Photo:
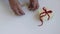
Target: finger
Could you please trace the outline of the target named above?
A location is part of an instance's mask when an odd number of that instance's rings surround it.
[[[28,10],[32,10],[33,6],[31,3],[28,8],[30,9]]]
[[[36,9],[40,8],[39,7],[39,5],[37,3]]]
[[[17,8],[14,8],[13,10],[16,15],[22,15],[19,13]]]
[[[30,8],[31,8],[31,4],[27,7]]]
[[[36,4],[34,4],[32,9],[35,10],[36,10]]]
[[[28,9],[31,10],[31,6],[29,6]]]
[[[18,6],[17,8],[19,13],[23,15],[25,15],[25,14],[21,8],[21,6]]]
[[[19,8],[18,7],[18,12],[23,15],[25,15],[25,13]]]

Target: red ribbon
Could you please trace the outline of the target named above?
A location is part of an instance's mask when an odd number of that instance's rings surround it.
[[[42,23],[40,26],[43,25],[43,20],[42,18],[47,15],[48,17],[47,21],[48,19],[49,21],[50,17],[49,13],[53,13],[52,12],[51,10],[46,11],[48,10],[44,7],[42,8],[44,12],[41,12],[40,15],[40,20]],[[45,15],[42,15],[43,14]]]

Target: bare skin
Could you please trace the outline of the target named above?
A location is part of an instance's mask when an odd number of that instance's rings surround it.
[[[38,1],[39,0],[30,0],[30,5],[27,7],[31,10],[35,10],[38,9],[39,6]]]
[[[9,0],[10,5],[15,14],[20,16],[21,15],[25,15],[25,14],[21,8],[21,4],[17,1],[19,0]],[[38,9],[39,5],[38,4],[38,0],[30,0],[30,3],[28,7],[29,9],[34,10]],[[31,5],[32,5],[32,6],[31,7]]]

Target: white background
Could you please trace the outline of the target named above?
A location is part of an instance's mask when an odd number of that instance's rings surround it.
[[[37,15],[37,11],[33,12],[28,10],[27,9],[26,7],[22,7],[23,11],[24,9],[25,15],[23,16],[15,16],[13,12],[10,8],[8,1],[9,0],[0,0],[0,34],[60,34],[60,0],[39,0],[40,8],[44,7],[43,6],[47,7],[52,10],[54,14],[53,16],[54,17],[49,20],[50,21],[45,21],[43,25],[44,26],[39,27],[38,25],[41,23],[38,18]]]

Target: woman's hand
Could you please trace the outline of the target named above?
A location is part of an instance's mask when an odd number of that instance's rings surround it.
[[[21,8],[21,4],[17,1],[19,0],[9,0],[10,5],[12,9],[16,15],[24,15],[25,14]]]
[[[38,0],[30,0],[30,3],[28,7],[30,10],[35,10],[39,8],[39,5]]]

